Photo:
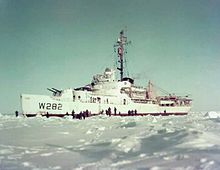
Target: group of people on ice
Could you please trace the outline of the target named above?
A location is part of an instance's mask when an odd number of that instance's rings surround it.
[[[128,110],[127,116],[128,114],[128,116],[132,116],[137,115],[137,110],[136,109],[134,110]],[[111,116],[112,114],[110,106],[106,111],[105,110],[106,115]],[[118,112],[117,114],[117,109],[118,108],[114,107],[114,111],[113,115],[121,115],[121,112]],[[122,115],[126,115],[127,114],[124,114]]]
[[[83,111],[82,110],[79,114],[75,114],[75,112],[73,109],[72,114],[72,118],[75,119],[85,119],[86,117],[90,117],[91,116],[91,112],[87,111],[89,110]]]

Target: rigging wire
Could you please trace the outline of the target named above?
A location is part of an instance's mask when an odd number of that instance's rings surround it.
[[[126,55],[124,55],[125,68],[126,74],[129,78],[129,72],[128,69],[129,71],[128,66],[128,61]],[[125,49],[125,54],[127,54],[127,49]]]
[[[155,87],[163,93],[168,95],[172,94],[171,93],[158,86],[154,84],[152,85]]]

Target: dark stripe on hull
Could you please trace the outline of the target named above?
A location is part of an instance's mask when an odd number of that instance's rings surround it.
[[[34,117],[38,115],[36,114],[23,114],[24,116],[29,117]]]
[[[149,116],[147,115],[156,116],[163,116],[178,115],[176,116],[181,115],[186,115],[189,113],[185,113],[178,112],[174,113],[144,113],[130,114],[126,113],[116,114],[107,115],[110,116],[123,116],[121,117],[130,116]],[[23,114],[27,117],[34,117],[38,115],[40,116],[49,117],[57,117],[72,116],[71,114],[45,114],[39,115],[41,114]],[[95,116],[102,115],[100,114],[92,114],[88,117]],[[106,114],[101,114],[104,115]]]
[[[163,116],[178,115],[186,115],[189,113],[141,113],[133,114],[129,114],[125,113],[127,114],[111,114],[111,116],[149,116],[147,115],[156,116]]]
[[[65,114],[47,114],[49,115],[45,114],[23,114],[24,116],[29,117],[43,116],[44,117],[63,117],[67,115]]]

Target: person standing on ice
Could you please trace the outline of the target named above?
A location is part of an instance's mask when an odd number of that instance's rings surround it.
[[[114,107],[114,112],[115,116],[117,112],[117,108],[115,107]]]
[[[135,116],[137,114],[137,110],[135,108],[135,112],[134,110]]]
[[[72,117],[74,120],[75,116],[75,112],[76,111],[72,110]]]
[[[89,117],[89,111],[87,109],[86,111],[85,114],[86,112],[86,117]]]
[[[15,116],[18,117],[19,112],[17,111],[15,111]]]
[[[79,114],[79,118],[81,121],[82,117],[82,112],[80,112]]]
[[[85,119],[86,116],[86,112],[84,110],[82,114],[83,119]]]
[[[128,111],[128,115],[130,115],[131,111],[129,109]]]
[[[109,106],[108,111],[108,115],[111,116],[111,108]]]

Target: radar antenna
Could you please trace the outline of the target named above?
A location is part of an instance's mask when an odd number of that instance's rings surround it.
[[[117,48],[117,52],[119,67],[116,68],[120,71],[120,80],[122,81],[124,74],[124,54],[126,53],[125,50],[125,46],[126,46],[131,43],[131,41],[127,41],[127,37],[124,35],[124,31],[123,29],[120,33],[119,37],[115,45],[114,44],[114,48]],[[116,53],[116,50],[115,51]]]

